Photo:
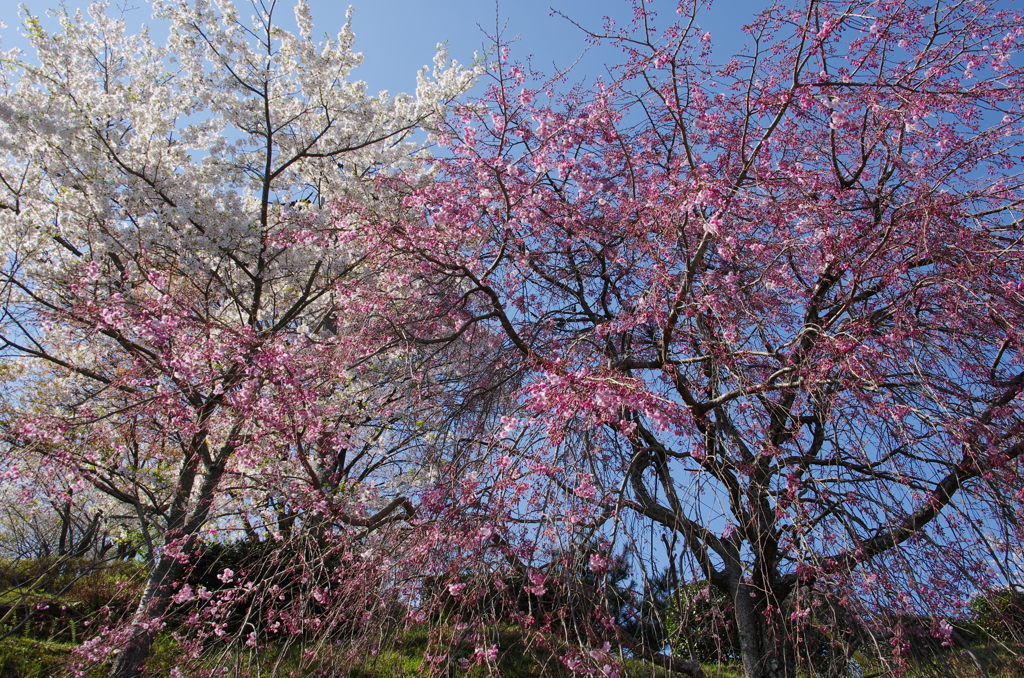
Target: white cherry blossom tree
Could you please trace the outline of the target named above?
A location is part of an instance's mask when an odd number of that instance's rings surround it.
[[[61,468],[135,512],[155,563],[133,621],[86,648],[99,660],[116,650],[112,676],[138,676],[180,584],[190,555],[212,521],[222,527],[232,521],[280,537],[280,524],[253,525],[276,492],[282,516],[300,505],[364,533],[412,515],[414,508],[394,479],[406,470],[395,450],[406,449],[416,437],[391,427],[413,409],[409,373],[427,374],[417,353],[399,350],[401,333],[373,317],[374,304],[388,303],[390,286],[405,283],[368,267],[351,240],[361,227],[356,215],[389,198],[366,190],[367,178],[384,171],[414,170],[422,150],[413,135],[438,123],[451,99],[469,87],[473,74],[438,52],[433,71],[422,70],[415,95],[373,96],[349,75],[361,62],[350,23],[332,40],[315,42],[308,6],[297,4],[298,36],[279,27],[280,8],[274,1],[254,3],[251,21],[229,2],[155,2],[155,17],[170,29],[163,45],[144,32],[133,36],[101,3],[83,13],[57,12],[61,30],[49,34],[33,16],[25,21],[36,55],[31,61],[9,54],[0,67],[0,236],[2,241],[0,347],[15,397],[3,418],[3,435],[16,462]],[[376,490],[338,493],[363,482]]]

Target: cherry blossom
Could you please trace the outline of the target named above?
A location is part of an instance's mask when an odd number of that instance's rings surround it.
[[[527,414],[505,422],[502,441],[519,435],[525,493],[518,507],[520,524],[538,524],[535,548],[555,550],[585,524],[603,524],[635,548],[637,563],[650,562],[659,543],[639,543],[652,527],[665,537],[661,558],[681,563],[731,600],[748,678],[795,676],[804,611],[831,600],[865,623],[882,608],[929,616],[962,606],[971,595],[1022,575],[1006,565],[1020,548],[1019,505],[1005,501],[1022,488],[1022,352],[1021,150],[1024,139],[1024,73],[1020,63],[1024,18],[996,3],[943,4],[812,0],[765,10],[746,27],[747,49],[725,65],[714,65],[696,2],[679,5],[682,22],[665,27],[648,3],[635,3],[635,22],[589,33],[591,40],[618,45],[624,56],[604,81],[557,89],[560,76],[533,73],[499,50],[487,94],[457,110],[437,131],[447,153],[430,162],[431,176],[386,177],[381,183],[408,193],[402,218],[375,222],[378,251],[417,270],[422,279],[461,285],[464,292],[444,328],[414,336],[421,342],[453,341],[474,324],[501,336],[508,361],[522,371],[518,397]],[[984,536],[983,524],[1014,535],[995,548]],[[557,585],[530,574],[533,594]],[[699,675],[698,665],[679,663],[677,669]],[[585,670],[581,652],[565,661]]]

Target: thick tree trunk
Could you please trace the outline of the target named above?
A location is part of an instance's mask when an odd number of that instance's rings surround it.
[[[764,592],[757,590],[748,583],[739,583],[736,589],[735,602],[735,617],[741,649],[745,678],[796,678],[796,658],[792,643],[792,638],[784,617],[776,608],[769,608]]]
[[[140,675],[151,652],[153,643],[162,625],[162,619],[170,605],[175,584],[182,575],[183,566],[177,558],[163,554],[151,573],[138,607],[130,625],[126,641],[114,660],[109,678],[135,678]]]
[[[126,639],[112,666],[109,678],[135,678],[140,675],[151,652],[153,643],[163,624],[163,617],[170,606],[172,597],[185,569],[177,553],[190,554],[197,535],[206,521],[224,471],[224,463],[234,449],[233,441],[237,426],[209,468],[199,491],[193,512],[188,515],[185,510],[195,475],[195,466],[186,464],[181,473],[180,491],[170,521],[164,547],[150,576],[136,612],[128,629]],[[176,548],[168,550],[168,544],[175,544]]]

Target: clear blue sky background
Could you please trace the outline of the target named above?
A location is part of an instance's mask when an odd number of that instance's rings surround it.
[[[587,47],[582,32],[563,18],[550,15],[553,7],[589,28],[600,29],[605,15],[624,23],[633,15],[629,0],[521,0],[497,4],[488,0],[309,0],[317,34],[336,34],[345,19],[345,12],[350,3],[355,8],[356,49],[366,56],[365,63],[352,76],[367,82],[371,92],[387,89],[393,92],[414,90],[417,69],[432,60],[437,42],[448,42],[450,56],[465,64],[472,60],[473,52],[490,45],[481,29],[494,33],[497,12],[505,29],[505,39],[520,37],[512,52],[518,59],[532,54],[534,66],[546,70],[554,63],[561,67],[572,64]],[[712,32],[717,57],[724,58],[736,52],[744,43],[740,28],[768,4],[768,0],[730,0],[698,15],[701,27]],[[2,49],[27,48],[27,42],[21,35],[18,3],[11,0],[0,0],[0,20],[8,26],[0,31]],[[613,49],[589,54],[574,71],[574,80],[590,79],[605,72],[601,65],[617,57]],[[143,0],[136,0],[126,16],[132,25],[152,24],[149,5]],[[648,4],[660,14],[664,25],[676,18],[674,1],[654,0]],[[275,11],[284,23],[293,24],[292,0],[282,0]],[[31,11],[39,16],[60,0],[36,0],[27,3]],[[87,0],[66,0],[68,8],[87,7]],[[242,17],[247,14],[248,1],[236,1]],[[43,21],[48,30],[55,27],[54,21]],[[154,24],[154,36],[161,35]]]

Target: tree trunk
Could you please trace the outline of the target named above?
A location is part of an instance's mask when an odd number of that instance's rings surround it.
[[[152,571],[136,612],[130,625],[125,643],[116,657],[110,673],[110,678],[135,678],[140,675],[151,652],[153,643],[162,626],[162,618],[170,605],[175,583],[180,579],[183,569],[181,562],[173,556],[162,555]]]
[[[770,608],[765,593],[746,583],[740,582],[736,588],[735,603],[735,617],[740,644],[745,678],[796,678],[796,658],[786,620],[777,606]]]
[[[196,498],[194,510],[189,515],[185,507],[191,494],[199,454],[192,454],[179,473],[179,488],[169,520],[163,548],[158,561],[152,571],[136,612],[128,629],[125,642],[111,668],[110,678],[135,678],[141,674],[156,637],[163,625],[163,617],[170,606],[175,589],[183,574],[185,568],[176,553],[168,554],[168,546],[174,544],[178,547],[172,550],[187,554],[192,551],[198,532],[206,522],[228,459],[234,451],[234,441],[240,425],[236,424],[212,464],[207,467],[206,476]],[[196,447],[205,446],[205,439],[200,437]]]

